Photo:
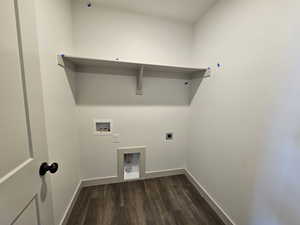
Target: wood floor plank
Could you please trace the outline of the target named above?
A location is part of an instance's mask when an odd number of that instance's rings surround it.
[[[115,184],[111,184],[85,188],[82,189],[68,221],[67,225],[225,225],[188,180],[185,175],[174,176]]]

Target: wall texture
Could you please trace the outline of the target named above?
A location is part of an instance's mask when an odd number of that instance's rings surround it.
[[[171,79],[156,77],[148,77],[144,78],[144,96],[138,96],[135,94],[136,80],[134,76],[126,76],[84,73],[79,73],[77,80],[77,104],[79,127],[79,137],[81,144],[81,165],[83,178],[90,178],[112,176],[117,176],[117,148],[131,146],[147,146],[146,153],[146,172],[170,169],[184,168],[187,142],[187,125],[189,106],[189,88],[184,85],[184,80],[180,79]],[[112,136],[94,136],[93,119],[113,119],[113,133],[120,133],[120,143],[113,143]],[[168,132],[174,132],[174,140],[167,143],[164,135]]]
[[[273,4],[268,0],[236,0],[218,1],[196,26],[194,36],[192,27],[187,25],[98,6],[86,8],[84,4],[72,1],[72,21],[70,1],[53,0],[49,1],[37,1],[41,61],[45,99],[46,121],[50,158],[61,163],[60,176],[53,176],[54,209],[56,224],[59,222],[79,180],[79,171],[74,171],[79,165],[79,144],[81,151],[82,178],[90,178],[116,175],[116,150],[118,146],[148,145],[146,169],[150,171],[184,167],[186,148],[188,144],[187,168],[217,201],[237,225],[295,225],[299,223],[299,196],[300,185],[297,173],[300,157],[300,124],[298,99],[300,95],[297,61],[300,57],[298,43],[300,32],[297,26],[299,2],[294,0],[280,0]],[[89,72],[78,73],[77,82],[77,108],[69,84],[73,77],[67,77],[64,71],[56,65],[55,55],[60,52],[83,56],[163,64],[194,65],[213,68],[212,78],[203,80],[189,107],[189,92],[182,79],[155,77],[145,78],[145,96],[135,96],[135,80],[133,76],[108,75]],[[93,136],[92,120],[101,118],[113,120],[113,133],[120,133],[120,143],[112,143],[112,137]],[[163,140],[165,132],[174,132],[174,141],[167,144]],[[79,143],[76,138],[77,122],[79,126]],[[222,64],[222,68],[215,68],[218,61]],[[194,37],[195,46],[191,44]],[[76,107],[77,116],[73,113]],[[74,46],[72,52],[72,37]]]
[[[207,190],[221,205],[237,225],[294,225],[299,224],[299,207],[300,185],[298,172],[300,168],[299,164],[300,156],[300,107],[299,103],[300,89],[299,69],[296,64],[300,57],[298,44],[300,29],[296,25],[299,20],[297,13],[299,2],[291,0],[286,1],[280,0],[273,4],[267,0],[246,0],[240,1],[231,0],[218,2],[198,23],[195,30],[195,63],[213,67],[212,77],[203,81],[192,102],[191,108],[189,149],[187,164],[190,171]],[[223,65],[219,70],[215,66],[218,61]]]
[[[107,75],[98,73],[83,72],[78,75],[77,84],[77,103],[81,150],[82,178],[91,178],[117,175],[117,148],[121,147],[141,145],[147,145],[146,170],[151,171],[180,168],[185,167],[185,154],[187,142],[187,124],[189,105],[189,89],[184,84],[184,80],[167,77],[145,77],[144,82],[144,96],[135,96],[136,81],[134,76]],[[187,65],[191,63],[191,50],[193,35],[193,27],[183,23],[177,23],[162,19],[142,15],[119,11],[96,4],[91,8],[87,8],[84,4],[73,1],[73,32],[75,55],[112,59],[119,58],[123,60],[151,63]],[[113,119],[113,133],[120,133],[120,144],[112,143],[112,137],[93,136],[93,119]],[[166,144],[163,136],[168,132],[174,132],[174,141]]]
[[[72,37],[71,8],[70,1],[66,0],[53,0],[49,1],[43,0],[36,0],[37,14],[37,18],[39,45],[44,100],[47,138],[50,162],[58,162],[60,168],[56,175],[51,175],[53,196],[53,203],[55,223],[57,225],[59,224],[68,205],[79,181],[80,176],[79,151],[79,144],[77,136],[77,125],[75,115],[75,108],[74,99],[69,85],[69,81],[63,68],[58,66],[56,60],[56,55],[61,52],[72,50]]]
[[[84,56],[109,59],[119,58],[122,60],[163,64],[170,64],[189,65],[191,62],[192,50],[191,52],[193,33],[192,26],[182,23],[175,22],[164,19],[126,12],[113,9],[100,5],[94,4],[92,8],[87,8],[83,1],[73,1],[73,24],[74,46],[74,54]]]

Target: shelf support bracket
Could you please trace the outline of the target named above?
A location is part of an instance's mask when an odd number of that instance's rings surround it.
[[[62,67],[65,67],[64,58],[63,60],[63,55],[57,55],[57,64]]]
[[[144,71],[144,67],[145,66],[141,65],[139,72],[137,75],[137,82],[136,95],[143,95],[143,79]]]
[[[203,75],[203,78],[207,78],[211,77],[211,69],[209,68],[207,69],[206,69]]]

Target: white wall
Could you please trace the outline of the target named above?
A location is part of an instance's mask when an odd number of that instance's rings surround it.
[[[195,47],[192,46],[193,31],[191,26],[141,15],[118,11],[98,5],[87,9],[83,3],[73,2],[72,9],[73,23],[71,19],[69,1],[38,1],[38,16],[41,60],[43,77],[46,112],[46,118],[50,157],[53,161],[58,160],[62,166],[60,176],[53,176],[55,217],[58,223],[78,181],[79,171],[73,171],[79,163],[75,121],[79,123],[79,137],[81,152],[82,178],[113,176],[117,174],[116,161],[116,150],[118,146],[139,145],[148,145],[146,167],[148,171],[185,167],[185,152],[188,142],[187,168],[218,202],[238,225],[296,225],[300,219],[298,215],[299,190],[300,186],[297,175],[300,143],[299,117],[300,109],[298,99],[300,93],[297,63],[299,56],[298,40],[300,35],[297,27],[299,3],[293,0],[280,0],[275,3],[267,0],[234,0],[220,1],[200,20],[195,29]],[[74,116],[74,100],[64,71],[56,65],[54,55],[61,52],[82,56],[138,61],[153,63],[190,65],[194,50],[194,65],[213,68],[212,77],[203,81],[191,104],[191,111],[189,119],[189,103],[187,87],[183,85],[184,80],[155,77],[145,78],[145,96],[135,96],[135,80],[133,76],[126,76],[98,74],[89,72],[79,73],[77,81],[77,117]],[[113,120],[113,132],[120,133],[120,144],[112,143],[111,137],[93,136],[92,120],[101,118]],[[168,144],[163,142],[164,134],[170,131],[174,132],[175,141]],[[219,70],[215,66],[217,62],[223,63]],[[74,41],[74,52],[71,43],[72,37]],[[190,119],[189,128],[186,122]]]
[[[37,14],[37,18],[39,45],[44,99],[47,138],[49,153],[49,162],[59,162],[59,170],[55,175],[50,175],[52,181],[53,203],[55,222],[56,225],[60,223],[62,217],[79,181],[80,175],[79,169],[80,165],[79,160],[79,145],[77,137],[78,134],[75,119],[75,104],[65,71],[57,65],[56,58],[56,54],[66,51],[72,51],[72,37],[71,8],[70,1],[66,0],[53,0],[49,1],[43,0],[36,0]]]
[[[299,61],[299,45],[300,27],[295,25],[299,22],[299,1],[288,0],[272,2],[268,0],[228,0],[217,3],[199,22],[196,27],[195,48],[195,63],[205,66],[213,66],[212,78],[203,81],[191,105],[190,136],[188,159],[187,164],[190,171],[197,179],[218,202],[238,225],[298,225],[300,218],[299,213],[300,188],[299,175],[300,163],[300,107],[299,100],[300,92]],[[217,62],[224,64],[220,69],[214,68]]]
[[[144,82],[144,96],[135,96],[136,81],[134,76],[127,76],[109,75],[86,72],[78,74],[77,87],[77,102],[79,127],[81,147],[81,156],[82,178],[89,178],[111,176],[117,176],[117,148],[121,147],[141,145],[147,145],[146,166],[146,171],[154,171],[181,168],[185,167],[185,154],[187,142],[187,123],[189,106],[189,90],[184,84],[184,80],[159,77],[145,77]],[[75,55],[111,59],[120,58],[120,60],[136,61],[149,63],[186,65],[191,63],[191,50],[193,35],[193,27],[187,24],[170,21],[142,15],[118,11],[99,5],[95,5],[91,8],[87,8],[85,4],[74,1],[73,8],[73,32]],[[120,133],[120,144],[113,144],[111,137],[93,136],[93,119],[113,119],[113,133]],[[164,135],[168,132],[174,132],[174,141],[168,144],[164,143]]]
[[[91,57],[112,59],[119,58],[123,60],[163,64],[170,64],[189,65],[191,62],[192,50],[191,52],[193,33],[192,26],[185,23],[174,22],[164,19],[136,14],[124,11],[120,11],[100,5],[94,4],[92,8],[87,8],[83,1],[73,1],[73,21],[74,51],[75,55],[87,56]]]
[[[117,148],[131,146],[147,146],[146,153],[146,171],[156,171],[169,169],[184,168],[187,142],[187,128],[189,96],[189,88],[184,85],[184,80],[178,79],[170,79],[155,77],[146,77],[144,80],[144,96],[138,96],[135,94],[136,80],[134,76],[128,76],[110,75],[86,73],[78,73],[77,87],[78,101],[77,101],[79,128],[79,138],[81,142],[81,165],[83,178],[90,178],[112,176],[117,176]],[[120,133],[120,143],[112,143],[112,136],[94,136],[93,119],[113,119],[113,133]],[[168,132],[174,132],[174,141],[165,143],[165,134]]]

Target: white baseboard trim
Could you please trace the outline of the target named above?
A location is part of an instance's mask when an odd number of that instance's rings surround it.
[[[157,171],[150,171],[145,173],[145,178],[143,179],[149,179],[163,177],[178,175],[185,174],[185,169],[181,168],[175,168],[177,169],[172,169]]]
[[[115,176],[111,176],[109,177],[100,177],[85,179],[82,180],[82,187],[86,187],[93,186],[109,184],[118,183],[123,182],[118,178],[120,177]]]
[[[78,198],[80,191],[82,187],[82,181],[79,181],[78,185],[77,185],[75,190],[69,203],[64,213],[60,223],[58,224],[61,225],[66,225],[71,213],[74,206]]]
[[[236,224],[230,217],[222,208],[220,205],[209,193],[196,179],[186,168],[185,170],[185,174],[190,182],[193,184],[200,194],[206,201],[217,214],[223,222],[227,225],[236,225]]]
[[[84,179],[82,181],[82,187],[96,186],[98,185],[111,184],[116,183],[127,182],[116,176],[112,176],[110,177],[100,177],[96,178]],[[157,171],[149,171],[145,173],[145,177],[143,177],[137,180],[149,179],[161,177],[171,176],[176,175],[185,174],[185,169],[181,168],[176,168],[178,169],[172,169]]]

